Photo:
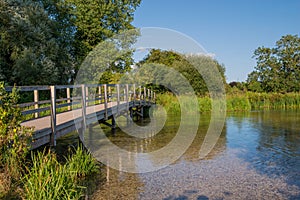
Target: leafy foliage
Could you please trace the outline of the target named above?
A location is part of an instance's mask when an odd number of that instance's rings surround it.
[[[151,64],[161,64],[171,68],[178,72],[187,79],[189,83],[192,87],[196,94],[201,95],[205,95],[208,91],[206,81],[204,75],[210,78],[215,77],[214,73],[220,73],[223,79],[224,80],[214,80],[210,79],[209,81],[213,83],[213,82],[217,83],[213,87],[217,88],[219,84],[223,85],[225,82],[225,74],[224,76],[225,71],[224,67],[220,65],[217,61],[209,57],[205,56],[201,56],[196,55],[186,56],[180,54],[172,51],[164,51],[157,49],[153,49],[145,59],[139,63],[140,67],[142,65],[153,63]],[[167,89],[161,86],[154,86],[157,91],[165,92]],[[170,77],[170,80],[174,79],[174,77]],[[216,72],[213,70],[215,69],[219,70]],[[148,70],[151,71],[151,69]]]
[[[10,85],[16,84],[21,85],[66,84],[74,79],[81,63],[91,50],[99,43],[124,30],[132,29],[133,13],[141,0],[101,0],[97,1],[91,0],[86,1],[70,0],[0,0],[0,7],[0,81],[4,81]],[[114,65],[114,70],[118,73],[128,70],[132,60],[130,52],[121,58],[118,63]]]
[[[276,46],[273,48],[260,47],[254,51],[254,56],[257,61],[257,65],[252,73],[249,74],[247,82],[249,90],[253,91],[262,92],[260,91],[269,92],[279,92],[283,93],[300,91],[300,38],[296,35],[286,35],[276,42]]]
[[[0,74],[0,80],[4,81],[11,85],[15,83],[19,85],[52,84],[66,83],[68,80],[72,64],[71,48],[66,39],[66,34],[52,15],[50,16],[39,2],[35,2],[31,0],[26,1],[20,0],[1,1],[0,10],[0,32],[1,36],[0,45],[0,63],[1,67]]]
[[[29,150],[29,144],[33,130],[22,126],[21,127],[22,115],[19,108],[14,106],[18,100],[18,94],[15,88],[11,93],[6,93],[3,83],[0,83],[0,176],[3,172],[7,180],[11,180],[10,183],[14,183],[19,181],[23,171],[22,167]],[[5,184],[0,186],[0,194],[4,194],[10,191],[6,189],[2,192],[1,189],[5,188]]]
[[[78,0],[66,0],[69,6],[73,8],[70,13],[73,15],[73,23],[76,27],[74,44],[77,63],[81,63],[92,50],[100,43],[124,31],[129,30],[134,28],[131,23],[133,20],[133,13],[141,1],[139,0],[88,0],[84,1]],[[126,72],[130,69],[130,65],[133,63],[132,52],[127,52],[115,62],[110,63],[110,68],[106,70],[103,78],[100,82],[110,83],[115,78],[114,74]]]

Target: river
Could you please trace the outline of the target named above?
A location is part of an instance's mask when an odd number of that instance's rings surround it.
[[[201,200],[212,199],[216,200],[223,199],[300,199],[300,111],[254,111],[252,112],[227,114],[223,130],[214,148],[204,159],[199,157],[199,150],[207,132],[210,120],[210,115],[201,115],[198,131],[192,143],[180,158],[168,165],[155,171],[144,173],[128,173],[123,171],[121,162],[119,170],[103,166],[100,180],[93,187],[94,192],[89,199],[152,199],[177,200],[194,199]],[[170,143],[178,131],[180,116],[169,116],[162,130],[151,138],[140,139],[129,136],[119,129],[113,136],[108,129],[102,128],[112,143],[126,150],[134,152],[150,152],[161,148]],[[96,126],[92,132],[96,133],[100,127]],[[147,119],[141,123],[148,124]],[[122,163],[130,161],[123,160]]]

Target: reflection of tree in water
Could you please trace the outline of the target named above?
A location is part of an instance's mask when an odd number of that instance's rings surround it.
[[[246,159],[250,162],[255,169],[262,173],[266,174],[271,177],[286,176],[288,184],[294,184],[300,187],[300,134],[299,136],[300,128],[300,123],[299,125],[300,116],[300,112],[278,111],[272,111],[268,112],[262,112],[252,113],[250,121],[252,127],[258,132],[257,136],[256,148],[252,156],[248,156]]]
[[[206,136],[210,121],[210,116],[201,116],[201,118],[197,134],[193,142],[186,152],[183,157],[184,160],[189,161],[198,161],[199,159],[199,151],[204,140],[205,136]],[[212,159],[217,156],[221,153],[226,149],[226,124],[224,124],[224,127],[222,132],[217,142],[212,150],[205,158],[206,159]]]

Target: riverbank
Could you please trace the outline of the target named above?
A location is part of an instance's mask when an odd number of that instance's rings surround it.
[[[278,93],[265,93],[243,92],[237,93],[226,94],[226,112],[235,112],[257,110],[273,110],[278,109],[283,110],[296,109],[300,109],[300,93],[288,93],[284,94]],[[175,96],[169,93],[164,93],[166,94],[161,94],[157,95],[157,99],[156,103],[162,105],[167,111],[172,113],[176,113],[180,112],[180,106],[179,102]],[[203,96],[201,97],[197,97],[199,108],[200,113],[211,112],[211,98],[208,96]],[[191,106],[190,110],[192,111],[193,107]],[[182,99],[185,99],[184,95]]]

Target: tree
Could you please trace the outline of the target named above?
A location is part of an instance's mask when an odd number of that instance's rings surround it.
[[[31,85],[35,84],[39,85],[46,84],[58,84],[67,83],[72,67],[72,58],[70,45],[63,39],[66,34],[59,32],[63,29],[59,25],[58,21],[55,20],[54,16],[50,16],[39,2],[19,0],[2,0],[0,3],[0,33],[1,37],[0,46],[0,63],[1,67],[0,72],[0,80],[4,81],[10,85],[16,84],[21,85]]]
[[[225,83],[225,68],[221,65],[215,60],[207,56],[195,56],[197,55],[189,56],[185,56],[175,52],[171,51],[164,51],[157,49],[152,49],[146,58],[140,62],[139,65],[150,63],[155,63],[162,64],[169,67],[174,69],[184,76],[189,82],[196,94],[201,95],[205,95],[208,91],[207,84],[202,76],[203,74],[208,75],[212,75],[209,77],[216,77],[211,74],[210,70],[212,70],[215,66],[220,74],[221,73],[223,83]],[[160,86],[159,90],[164,91],[165,89]],[[199,73],[199,69],[201,70],[201,74]],[[219,81],[214,81],[217,82]]]
[[[266,92],[279,92],[283,93],[300,91],[300,38],[296,35],[286,35],[276,42],[276,46],[273,48],[260,47],[254,51],[254,56],[257,61],[257,65],[252,73],[248,75],[248,79],[247,81],[250,90],[262,90]]]
[[[132,29],[133,13],[141,0],[88,0],[84,1],[78,0],[0,0],[0,67],[0,81],[4,81],[10,85],[16,84],[19,85],[66,84],[71,82],[75,77],[80,65],[89,52],[101,42],[124,30]],[[108,77],[111,77],[113,73],[122,73],[130,69],[130,65],[133,61],[131,57],[132,53],[130,51],[116,62],[111,64],[111,68],[108,69]]]
[[[73,8],[71,12],[73,15],[73,22],[76,28],[75,35],[75,51],[76,57],[79,63],[81,63],[90,51],[98,45],[99,43],[104,41],[123,31],[135,28],[130,24],[133,20],[133,14],[138,5],[140,4],[141,0],[88,0],[84,1],[80,0],[66,0],[69,6]],[[129,70],[129,62],[131,65],[132,60],[125,59],[126,67],[122,66],[123,67],[119,66],[119,69]],[[127,58],[130,58],[130,54]]]

